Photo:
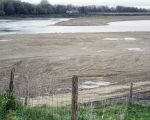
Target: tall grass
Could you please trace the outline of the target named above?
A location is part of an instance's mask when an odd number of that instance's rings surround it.
[[[29,107],[24,106],[16,99],[12,93],[7,92],[5,93],[0,95],[0,120],[70,120],[71,118],[71,111],[70,106],[62,107],[52,107],[44,105],[42,106]],[[78,112],[78,120],[150,120],[150,105],[134,105],[130,107],[126,106],[127,105],[112,103],[108,105],[108,102],[103,102],[103,107],[95,109],[83,108],[79,108]]]

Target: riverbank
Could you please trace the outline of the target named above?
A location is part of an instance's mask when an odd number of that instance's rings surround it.
[[[42,15],[21,15],[5,16],[0,16],[0,19],[26,19],[24,18],[29,19],[34,19],[49,18],[85,18],[82,20],[83,19],[79,19],[83,21],[80,22],[82,22],[88,18],[88,19],[90,18],[91,19],[96,17],[97,18],[102,18],[102,21],[105,17],[105,19],[110,18],[108,19],[112,19],[114,20],[112,21],[116,21],[119,20],[119,17],[121,22],[121,20],[125,20],[121,18],[126,18],[126,19],[129,18],[129,20],[139,20],[137,19],[141,20],[148,19],[150,16],[150,12],[120,12],[116,13],[108,12],[109,13],[105,12],[107,13],[103,12],[105,13],[101,12],[103,13],[95,13],[79,14],[58,14]],[[112,18],[116,18],[118,19],[114,19]]]

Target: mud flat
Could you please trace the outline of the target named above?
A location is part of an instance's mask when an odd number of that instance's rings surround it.
[[[70,21],[60,22],[54,25],[59,26],[96,26],[103,25],[107,25],[107,23],[118,21],[123,21],[138,20],[150,20],[150,16],[92,16],[94,17],[91,16],[87,17],[81,17],[69,20]]]
[[[27,87],[29,89],[30,93],[31,100],[35,102],[34,104],[42,104],[35,99],[42,96],[45,96],[45,101],[47,96],[54,93],[58,93],[58,97],[61,96],[67,96],[71,91],[71,79],[72,75],[76,75],[80,76],[79,79],[80,90],[84,93],[89,93],[88,89],[91,89],[91,94],[96,91],[102,90],[107,87],[108,91],[115,90],[117,85],[117,91],[123,91],[122,87],[127,90],[130,82],[136,83],[139,94],[142,87],[142,94],[148,93],[149,89],[150,71],[150,36],[149,32],[122,32],[108,33],[103,33],[70,33],[40,34],[27,34],[1,35],[0,38],[0,91],[7,89],[10,77],[10,70],[15,66],[15,92],[22,97],[26,96]],[[82,18],[79,18],[71,20],[67,22],[58,23],[57,25],[99,25],[104,24],[118,20],[143,20],[150,19],[148,16],[132,17],[117,16],[113,17]],[[104,94],[103,98],[111,97],[110,93]],[[120,93],[113,92],[115,96],[119,95]],[[93,101],[98,99],[95,94],[95,99],[93,95]],[[147,97],[150,99],[150,96]]]
[[[145,82],[150,80],[150,36],[149,32],[128,32],[124,33],[88,33],[58,34],[48,34],[26,35],[9,35],[0,37],[0,89],[1,91],[8,87],[9,77],[10,79],[10,71],[12,67],[16,67],[15,79],[15,83],[18,94],[25,95],[28,82],[30,85],[30,95],[33,96],[42,94],[46,95],[50,93],[52,88],[58,89],[71,88],[71,79],[72,75],[77,75],[81,76],[80,81],[81,85],[87,81],[100,83],[102,82],[111,83],[109,86],[114,83],[122,85],[126,83],[135,82]],[[25,76],[29,76],[27,81]],[[104,79],[99,79],[100,76]],[[68,92],[66,89],[64,92]],[[86,84],[86,88],[88,87]],[[93,76],[93,78],[90,77]]]

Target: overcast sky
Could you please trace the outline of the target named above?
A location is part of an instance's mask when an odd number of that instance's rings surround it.
[[[141,7],[150,8],[150,0],[50,0],[48,1],[52,4],[67,4],[82,5],[103,5],[114,6],[119,5],[128,6]],[[42,0],[21,0],[24,1],[32,3],[36,3],[36,4],[40,2]]]

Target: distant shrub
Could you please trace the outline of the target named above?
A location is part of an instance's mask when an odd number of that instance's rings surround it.
[[[5,14],[5,12],[0,10],[0,16],[6,15]]]

